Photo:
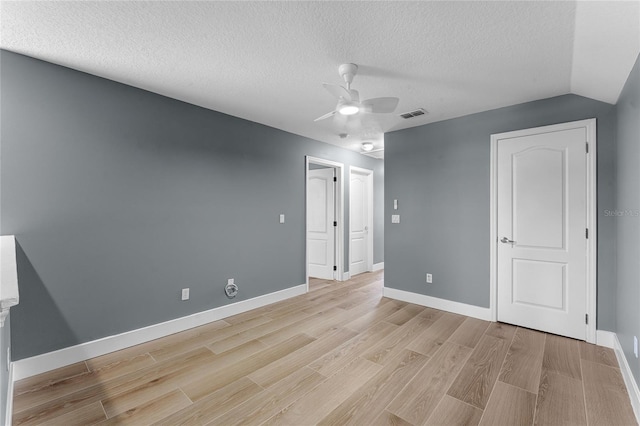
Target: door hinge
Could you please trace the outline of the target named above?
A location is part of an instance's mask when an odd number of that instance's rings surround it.
[[[588,240],[589,237],[589,232],[587,227],[586,230],[585,235]]]
[[[334,221],[333,224],[334,227],[337,227],[337,221]]]
[[[337,266],[334,265],[333,267],[333,271],[337,271]]]
[[[337,182],[337,177],[333,177],[333,182]]]
[[[588,142],[584,143],[586,144],[586,153],[589,153],[589,146]]]
[[[589,324],[588,318],[589,320],[588,315],[589,314],[585,314],[585,324],[589,325],[587,324]]]

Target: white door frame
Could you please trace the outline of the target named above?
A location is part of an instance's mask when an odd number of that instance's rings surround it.
[[[366,176],[367,186],[367,224],[368,228],[367,245],[367,271],[372,272],[373,270],[373,190],[373,170],[353,166],[349,166],[349,197],[351,197],[351,191],[350,184],[352,171]],[[352,254],[350,229],[349,231],[349,267],[351,264],[351,258]]]
[[[335,276],[337,281],[344,281],[344,221],[344,208],[343,204],[344,184],[344,164],[310,156],[305,156],[305,253],[305,273],[307,292],[309,291],[309,253],[307,233],[308,233],[307,213],[308,205],[308,186],[309,164],[311,163],[331,167],[336,169],[335,208],[337,213],[336,217],[337,225],[335,244],[336,265],[337,269]]]
[[[498,168],[497,149],[498,141],[506,139],[548,132],[553,132],[578,128],[585,128],[588,147],[587,162],[586,203],[587,215],[586,222],[589,232],[589,237],[587,241],[586,266],[587,291],[586,298],[586,312],[589,317],[589,321],[586,325],[586,341],[590,343],[596,343],[596,313],[597,302],[596,298],[597,264],[597,188],[596,171],[597,159],[596,118],[571,122],[491,135],[490,216],[490,309],[492,321],[497,321],[497,248],[498,241],[497,228],[497,208]]]

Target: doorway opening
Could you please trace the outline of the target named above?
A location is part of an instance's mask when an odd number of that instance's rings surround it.
[[[373,271],[373,172],[372,170],[351,166],[349,170],[349,268],[350,278],[361,273]]]
[[[307,156],[306,161],[306,234],[306,277],[307,289],[309,284],[309,277],[341,281],[345,280],[344,267],[344,210],[343,205],[344,183],[344,164],[333,161]]]

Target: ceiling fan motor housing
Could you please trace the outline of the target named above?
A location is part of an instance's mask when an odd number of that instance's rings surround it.
[[[356,64],[350,63],[340,65],[338,70],[340,75],[349,86],[352,82],[354,77],[357,73],[358,67]]]

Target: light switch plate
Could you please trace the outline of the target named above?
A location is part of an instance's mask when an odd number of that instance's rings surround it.
[[[284,214],[280,214],[279,217],[279,223],[281,224],[285,223],[285,216]]]
[[[394,214],[391,218],[391,223],[395,224],[399,224],[400,222],[400,215]]]
[[[189,292],[189,288],[184,288],[182,289],[181,300],[183,301],[188,300],[190,296],[189,297],[190,290]]]

